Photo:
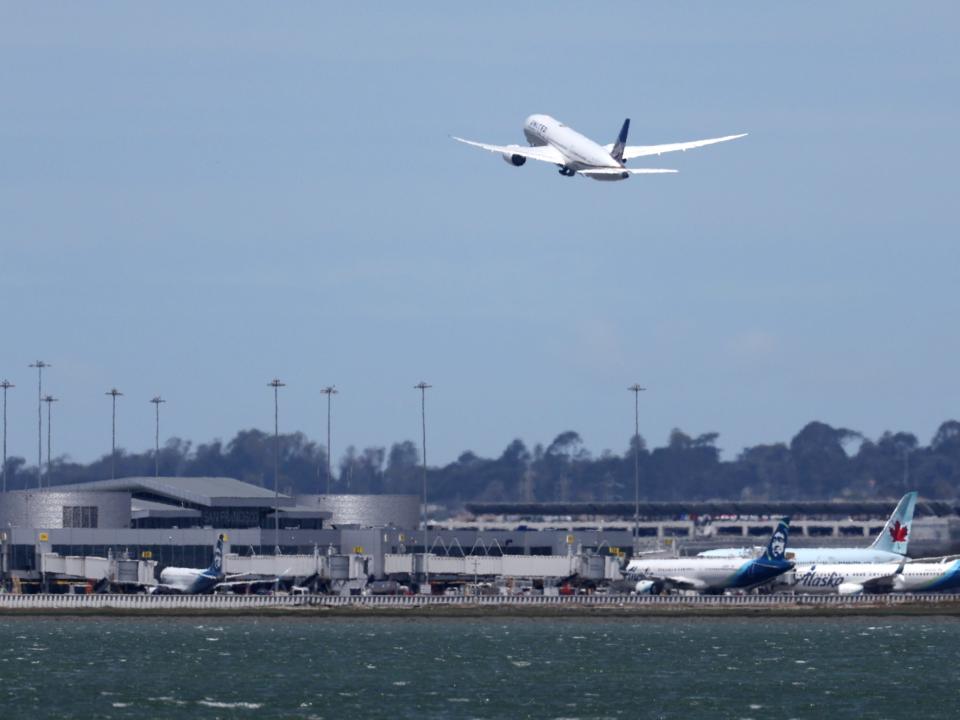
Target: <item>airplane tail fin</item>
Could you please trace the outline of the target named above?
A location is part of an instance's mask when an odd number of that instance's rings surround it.
[[[780,519],[777,527],[771,537],[766,548],[765,554],[765,558],[769,560],[784,560],[788,541],[790,517]]]
[[[611,155],[618,163],[623,163],[623,155],[626,144],[630,124],[630,120],[628,117],[624,122],[620,131],[618,137],[611,150]]]
[[[214,547],[213,563],[207,570],[205,574],[219,576],[223,575],[223,553],[225,536],[220,534]]]
[[[870,549],[895,553],[906,555],[918,492],[912,491],[903,496],[881,532],[874,542],[870,545]]]

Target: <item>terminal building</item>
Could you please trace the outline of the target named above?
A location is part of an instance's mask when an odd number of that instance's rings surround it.
[[[229,536],[229,552],[239,567],[251,567],[266,557],[364,556],[363,572],[378,579],[400,568],[417,572],[417,555],[424,555],[424,533],[420,521],[420,498],[415,495],[286,495],[230,477],[133,477],[61,486],[42,491],[17,491],[0,494],[0,576],[36,582],[48,572],[52,556],[137,559],[154,563],[157,574],[167,566],[203,568],[211,564],[214,541],[221,532]],[[543,557],[518,565],[484,561],[483,567],[529,567],[533,576],[539,567],[574,567],[556,558],[630,555],[634,544],[633,504],[477,504],[468,505],[467,513],[451,520],[432,520],[427,535],[430,556],[444,558],[443,567],[456,567],[455,558]],[[643,503],[636,529],[642,549],[690,552],[721,546],[761,545],[772,531],[775,517],[792,515],[791,545],[868,545],[881,528],[896,501],[825,503]],[[952,503],[920,502],[910,550],[915,557],[956,552],[960,547],[960,517]],[[476,572],[482,563],[464,566]]]

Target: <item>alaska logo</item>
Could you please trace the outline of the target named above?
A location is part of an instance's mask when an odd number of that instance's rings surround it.
[[[889,528],[889,532],[892,538],[892,541],[896,543],[906,542],[909,530],[908,526],[902,525],[898,519],[894,525]]]

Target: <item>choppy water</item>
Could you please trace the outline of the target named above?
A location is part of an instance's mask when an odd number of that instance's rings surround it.
[[[217,619],[0,619],[0,718],[15,718],[418,718],[951,718],[960,717],[960,622],[951,619],[923,618],[627,620]]]

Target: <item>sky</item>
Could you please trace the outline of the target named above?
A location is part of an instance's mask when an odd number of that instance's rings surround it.
[[[281,378],[280,429],[325,437],[324,385],[335,384],[333,451],[420,438],[419,380],[427,381],[428,461],[446,464],[467,450],[495,457],[517,436],[531,445],[575,429],[594,453],[626,450],[634,426],[632,384],[641,383],[640,431],[650,445],[663,445],[674,427],[693,435],[715,431],[726,458],[754,444],[787,441],[812,419],[876,435],[906,429],[927,443],[941,421],[960,416],[957,173],[960,162],[960,53],[955,42],[960,10],[956,2],[604,3],[3,3],[0,14],[0,375],[17,384],[9,395],[9,454],[37,458],[37,358],[50,363],[43,390],[54,394],[53,453],[86,462],[110,450],[110,387],[119,388],[117,444],[134,452],[153,447],[153,395],[162,394],[161,434],[205,442],[251,427],[273,430],[272,377]],[[455,143],[450,134],[493,143],[523,142],[522,121],[531,113],[547,113],[601,142],[612,142],[624,118],[631,117],[631,144],[663,143],[749,132],[744,140],[630,163],[680,170],[611,184],[561,176],[549,165],[510,167],[489,153]]]

